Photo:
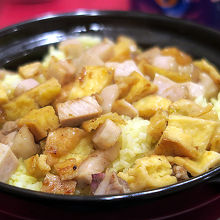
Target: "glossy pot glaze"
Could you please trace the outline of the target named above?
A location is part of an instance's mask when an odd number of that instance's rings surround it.
[[[219,40],[220,38],[220,33],[210,29],[185,21],[154,15],[130,12],[98,11],[79,12],[57,15],[41,18],[18,24],[4,29],[0,31],[0,67],[4,67],[13,70],[23,63],[41,59],[46,52],[49,45],[57,43],[69,37],[85,34],[115,39],[118,35],[125,35],[133,38],[142,48],[146,48],[156,45],[163,47],[166,46],[175,46],[183,50],[193,56],[193,58],[206,58],[220,69],[220,58],[219,60],[220,48]],[[186,193],[193,189],[198,189],[204,182],[208,183],[209,179],[212,178],[212,187],[220,183],[216,175],[220,174],[220,166],[201,175],[173,185],[157,189],[142,192],[119,195],[101,196],[79,196],[57,195],[36,192],[19,188],[0,183],[1,198],[5,198],[5,201],[16,201],[16,204],[21,204],[21,200],[25,204],[28,199],[33,204],[52,206],[66,208],[71,208],[71,210],[82,210],[85,208],[93,210],[100,206],[107,208],[113,207],[117,204],[123,206],[146,203],[151,204],[156,203],[160,200],[164,202],[173,197],[175,202],[177,197]],[[215,192],[215,186],[213,195],[219,195],[219,191]],[[9,207],[5,204],[5,210]]]

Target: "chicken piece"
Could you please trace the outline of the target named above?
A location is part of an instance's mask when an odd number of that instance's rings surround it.
[[[21,128],[16,135],[14,139],[13,144],[11,147],[11,149],[16,156],[17,158],[21,158],[26,159],[34,155],[39,152],[40,149],[38,144],[35,144],[34,139],[34,137],[27,127],[28,126],[22,126]]]
[[[172,167],[173,172],[173,176],[174,176],[176,177],[178,181],[186,180],[190,178],[189,177],[187,173],[187,171],[184,167],[177,165],[174,164]]]
[[[104,178],[100,183],[94,193],[94,195],[106,195],[117,194],[128,193],[130,192],[127,182],[117,176],[115,172],[110,172],[112,171],[107,170]]]
[[[176,84],[170,87],[165,90],[164,89],[163,96],[164,97],[172,101],[173,102],[178,101],[176,100],[184,99],[189,97],[189,92],[187,86],[182,84],[180,84],[182,85]]]
[[[17,96],[18,96],[31,89],[39,85],[39,83],[34,79],[30,79],[32,78],[24,80],[19,83],[18,84],[14,91],[14,95]]]
[[[154,145],[157,141],[158,142],[164,131],[165,130],[168,123],[168,113],[166,111],[159,109],[150,119],[150,123],[147,128],[147,132],[151,137],[152,139],[151,141]]]
[[[54,131],[50,132],[48,135],[46,142],[44,154],[48,156],[47,161],[50,166],[54,165],[58,160],[61,156],[65,155],[68,153],[77,146],[80,140],[84,137],[85,133],[84,131],[78,128],[64,127],[66,128],[59,128]]]
[[[110,40],[106,38],[104,38],[104,40],[100,43],[89,49],[88,50],[87,52],[98,57],[104,62],[106,62],[107,61],[113,57],[114,49],[114,43]]]
[[[159,56],[160,54],[160,48],[158,47],[153,47],[149,49],[148,49],[141,53],[136,57],[136,60],[139,61],[145,60],[149,63],[152,64],[153,61],[155,57]]]
[[[192,58],[187,54],[177,48],[173,47],[167,47],[162,50],[161,49],[161,54],[165,56],[171,56],[175,58],[177,63],[180,65],[187,65],[191,63],[192,62]]]
[[[205,88],[201,85],[196,83],[190,82],[186,82],[188,83],[182,83],[181,86],[183,86],[187,88],[188,92],[188,96],[187,98],[191,100],[195,100],[197,97],[202,96],[205,94]]]
[[[104,114],[105,113],[111,112],[112,106],[115,101],[119,96],[119,90],[117,84],[113,84],[113,85],[108,86],[104,88],[100,94],[101,97],[103,101],[102,100],[101,106]]]
[[[94,55],[90,53],[87,51],[83,53],[82,54],[79,58],[73,60],[75,61],[73,62],[76,69],[76,74],[78,75],[84,70],[82,69],[88,66],[104,66],[104,62],[96,55]]]
[[[76,181],[72,180],[66,180],[62,181],[59,177],[59,176],[54,175],[50,173],[48,173],[45,178],[44,177],[43,184],[41,190],[43,192],[59,194],[66,194],[73,195],[75,191],[76,183]]]
[[[80,125],[82,122],[98,116],[102,113],[102,109],[94,97],[93,97],[88,96],[83,98],[74,100],[70,100],[63,103],[58,103],[57,106],[58,115],[60,122],[62,126],[72,126],[72,127]]]
[[[17,134],[17,131],[14,131],[10,133],[1,137],[1,141],[0,142],[4,144],[9,146],[10,147],[13,145],[15,138]]]
[[[196,67],[201,71],[207,73],[217,86],[219,86],[220,84],[220,77],[219,72],[216,67],[207,61],[208,60],[203,59],[202,60],[193,62]]]
[[[91,190],[91,192],[94,194],[99,185],[103,180],[105,176],[105,173],[98,173],[96,174],[92,174]]]
[[[39,62],[31,62],[33,63],[26,64],[19,67],[18,71],[21,76],[26,79],[35,77],[37,75],[41,72],[42,66],[41,68],[41,63]]]
[[[119,171],[118,176],[127,182],[131,191],[135,192],[150,189],[161,187],[168,185],[170,185],[176,183],[177,181],[176,177],[171,175],[172,173],[172,168],[169,162],[165,156],[152,155],[150,156],[146,156],[136,160],[134,165],[131,169],[130,167],[126,172],[120,172]]]
[[[17,131],[18,129],[18,127],[16,121],[6,121],[3,126],[1,130],[2,134],[6,135],[14,131]]]
[[[92,178],[92,174],[100,173],[104,171],[117,157],[119,153],[120,149],[120,144],[118,143],[116,143],[113,147],[109,148],[106,150],[97,150],[90,155],[89,155],[87,159],[82,162],[79,167],[78,172],[76,179],[79,185],[91,184]]]
[[[7,94],[7,90],[1,85],[0,86],[0,105],[4,104],[8,102],[9,98]]]
[[[18,127],[22,127],[22,126],[26,125],[34,136],[36,141],[38,141],[46,137],[49,131],[50,131],[54,130],[59,127],[59,121],[52,106],[47,106],[42,108],[34,110],[31,111],[17,122]]]
[[[62,86],[74,80],[75,70],[75,68],[72,62],[72,60],[58,60],[57,58],[53,57],[50,60],[47,71],[47,73],[49,77],[53,77],[57,79],[58,81]]]
[[[102,90],[104,88],[112,82],[112,78],[113,76],[112,71],[105,67],[99,66],[86,66],[81,73],[81,75],[73,82],[72,87],[72,88],[69,93],[68,98],[70,100],[83,97],[92,95],[96,93],[100,93]]]
[[[193,82],[197,83],[199,80],[200,73],[201,73],[199,68],[198,68],[192,63],[190,63],[190,64],[182,66],[183,65],[178,65],[178,70],[177,70],[178,72],[189,73],[191,76],[192,82]]]
[[[152,65],[162,69],[173,71],[177,71],[178,69],[178,68],[175,58],[171,56],[166,56],[158,55],[160,56],[156,56],[153,60]]]
[[[47,163],[47,156],[42,154],[40,155],[37,154],[25,160],[24,163],[27,170],[28,174],[37,178],[40,178],[45,177],[45,176],[51,169],[49,165]]]
[[[205,151],[200,157],[195,160],[193,160],[187,157],[173,157],[169,156],[167,157],[169,161],[183,167],[185,169],[193,176],[197,176],[202,174],[219,165],[220,165],[220,154],[216,152],[212,151]]]
[[[138,48],[135,41],[132,39],[125,36],[119,36],[117,39],[116,44],[114,46],[114,55],[111,61],[120,62],[124,62],[122,61],[128,60],[134,57],[134,55],[136,55],[138,51]]]
[[[56,163],[54,166],[56,172],[59,176],[61,180],[70,180],[74,178],[75,177],[76,177],[78,169],[78,165],[77,161],[73,158],[69,158],[71,159],[66,159],[65,161]]]
[[[84,51],[84,48],[82,44],[79,40],[75,39],[68,39],[64,41],[63,41],[58,45],[58,49],[62,51],[66,56],[68,58],[75,59],[79,57]]]
[[[154,95],[149,95],[151,96],[147,96],[134,103],[133,102],[133,106],[138,110],[140,116],[145,118],[149,118],[153,116],[159,109],[161,109],[165,111],[167,111],[171,102],[169,99],[164,98],[160,96]]]
[[[18,160],[11,150],[9,146],[5,145],[0,143],[0,182],[5,182],[5,184],[16,169],[17,169],[18,165]]]
[[[118,125],[124,125],[125,123],[125,121],[116,113],[107,113],[105,114],[100,116],[100,117],[89,120],[82,123],[82,127],[85,131],[90,132],[93,130],[95,130],[108,119],[109,119]]]
[[[170,115],[168,121],[168,125],[162,135],[154,151],[157,154],[171,156],[185,156],[194,159],[198,158],[207,148],[209,144],[217,126],[217,122],[184,116]]]
[[[155,93],[158,89],[158,87],[152,83],[143,76],[136,72],[134,72],[130,75],[133,77],[137,80],[131,87],[125,97],[123,97],[125,100],[131,103],[137,101],[142,98],[148,95]]]
[[[135,107],[125,100],[124,99],[120,99],[115,102],[114,103],[112,107],[112,112],[115,112],[119,114],[120,115],[125,115],[130,117],[131,118],[137,117],[138,115],[138,111]]]
[[[104,65],[109,68],[113,68],[115,70],[114,73],[114,80],[117,80],[119,76],[120,77],[125,77],[130,75],[131,73],[136,72],[140,74],[141,75],[143,75],[140,71],[139,69],[133,60],[127,60],[121,63],[112,62],[108,62]]]
[[[219,89],[218,87],[214,82],[210,76],[205,73],[201,73],[200,76],[200,78],[199,85],[203,87],[204,91],[204,94],[203,94],[207,99],[211,99],[209,98],[213,97],[217,96]]]
[[[109,148],[116,144],[121,133],[121,129],[115,123],[108,119],[107,119],[104,124],[101,125],[97,130],[95,134],[92,139],[93,143],[95,144],[98,149],[102,149],[104,150]]]

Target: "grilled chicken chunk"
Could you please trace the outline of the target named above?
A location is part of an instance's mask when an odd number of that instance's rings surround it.
[[[29,131],[28,127],[24,125],[21,128],[16,135],[13,142],[11,149],[13,152],[17,157],[18,158],[22,157],[20,158],[26,159],[38,153],[39,149],[39,145],[35,144],[34,138],[33,134]]]
[[[28,79],[27,79],[20,82],[17,86],[14,91],[14,95],[17,96],[18,96],[27,91],[39,85],[39,83],[34,79],[30,79],[32,78]]]
[[[97,150],[93,153],[85,160],[83,161],[79,167],[78,172],[76,179],[79,185],[81,185],[90,184],[92,180],[92,174],[100,173],[104,171],[109,165],[110,163],[116,159],[119,153],[120,148],[120,144],[118,143],[117,142],[114,146],[106,150]]]
[[[9,146],[2,144],[0,144],[0,181],[3,182],[7,182],[9,178],[10,178],[12,174],[16,169],[18,165],[18,160],[14,154],[11,150]]]
[[[130,190],[128,186],[127,182],[118,177],[115,172],[110,172],[112,171],[107,170],[104,178],[100,183],[94,193],[94,195],[104,195],[117,194],[126,193],[130,192]]]
[[[97,116],[102,113],[102,109],[94,97],[93,97],[88,96],[83,98],[74,100],[70,100],[63,103],[58,103],[57,106],[58,115],[60,122],[62,126],[76,126],[80,125],[83,121],[88,120]]]
[[[95,134],[92,139],[93,143],[95,144],[98,149],[102,149],[104,150],[109,148],[113,146],[117,141],[121,133],[121,129],[112,121],[108,119],[107,119],[104,124],[101,125],[97,130]]]
[[[138,110],[132,105],[124,99],[120,99],[122,100],[118,100],[115,102],[114,103],[112,107],[112,112],[115,112],[119,114],[120,115],[125,115],[130,117],[133,118],[137,116],[138,116]]]
[[[115,101],[119,96],[119,89],[117,84],[113,84],[113,85],[108,86],[104,88],[100,94],[100,98],[101,97],[103,101],[101,102],[101,106],[103,110],[103,113],[106,113],[111,112],[112,106]]]
[[[163,69],[174,71],[176,71],[178,66],[177,65],[175,58],[171,56],[166,56],[158,55],[160,56],[156,56],[153,60],[152,65]]]
[[[59,176],[54,175],[50,173],[48,173],[45,178],[44,177],[43,184],[41,190],[41,191],[50,193],[65,194],[74,194],[76,185],[76,181],[72,180],[66,180],[62,181],[59,177]]]

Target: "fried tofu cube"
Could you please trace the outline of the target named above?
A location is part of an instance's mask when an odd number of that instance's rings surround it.
[[[217,122],[201,119],[184,116],[170,115],[168,121],[168,125],[165,130],[155,149],[155,154],[161,154],[169,156],[185,156],[194,159],[199,157],[207,148],[214,133],[217,126]]]
[[[152,155],[150,156],[144,157],[136,160],[133,168],[129,168],[127,172],[119,172],[118,176],[123,179],[128,183],[129,187],[132,191],[139,191],[156,188],[161,187],[168,185],[173,184],[177,182],[177,180],[175,176],[171,176],[172,172],[172,168],[169,162],[165,156]]]
[[[170,100],[157,95],[150,95],[148,96],[147,96],[134,103],[133,102],[133,106],[138,110],[140,116],[145,118],[149,118],[153,116],[159,109],[161,109],[165,111],[168,111],[169,106],[171,103],[171,101]]]
[[[96,118],[86,121],[85,120],[82,124],[82,127],[85,131],[90,132],[93,130],[96,130],[101,124],[105,123],[106,120],[109,119],[115,123],[115,124],[120,125],[122,124],[123,126],[125,123],[125,121],[116,113],[106,113],[106,114],[99,116],[101,117]]]
[[[24,116],[32,110],[34,109],[38,109],[39,107],[39,106],[35,101],[35,100],[27,95],[28,94],[24,94],[22,95],[11,101],[10,101],[2,106],[5,113],[6,117],[7,120],[11,120],[13,121],[20,118]]]
[[[130,75],[137,79],[136,83],[132,85],[128,93],[124,98],[127,101],[131,103],[136,101],[146,96],[147,95],[154,93],[157,91],[158,87],[152,83],[143,76],[136,72],[134,72]]]
[[[147,63],[142,64],[142,70],[144,75],[148,75],[152,78],[156,75],[154,74],[159,74],[164,76],[176,82],[181,83],[191,81],[191,77],[192,78],[190,74],[185,72],[178,72],[167,70],[154,66],[151,65],[146,62]]]
[[[210,169],[220,165],[220,154],[216,152],[212,151],[205,151],[198,159],[194,160],[191,159],[186,157],[173,157],[169,156],[167,157],[169,161],[185,168],[192,176],[196,176],[206,172]]]
[[[132,54],[136,52],[137,52],[137,46],[135,42],[135,41],[130,38],[123,36],[119,36],[116,43],[114,46],[114,55],[111,61],[119,62],[123,62],[124,61],[132,58]]]
[[[52,106],[48,106],[38,109],[31,110],[31,111],[17,122],[18,126],[21,127],[24,125],[26,125],[32,133],[34,136],[36,141],[38,141],[46,137],[48,132],[54,130],[59,127],[59,121]]]
[[[30,90],[25,93],[26,94],[30,97],[34,99],[37,104],[39,104],[40,107],[43,107],[50,104],[57,96],[60,92],[61,90],[61,86],[58,81],[54,78],[51,78],[51,79]]]
[[[193,64],[203,72],[207,73],[212,79],[215,83],[216,85],[220,85],[220,76],[219,72],[216,67],[207,61],[208,60],[203,59],[202,60],[193,62]]]
[[[52,165],[58,161],[59,157],[66,155],[68,153],[76,147],[81,139],[84,137],[85,133],[82,129],[76,128],[66,127],[64,128],[59,128],[54,131],[49,132],[46,142],[44,154],[46,154],[48,157],[47,161],[49,165]]]
[[[29,78],[33,78],[41,72],[41,63],[39,62],[34,62],[20,66],[18,70],[19,74],[20,75],[24,78],[26,79]]]
[[[42,154],[40,156],[37,154],[25,160],[24,163],[26,167],[28,174],[37,178],[41,178],[45,176],[51,169],[49,165],[47,164],[46,159],[47,161],[47,156]]]
[[[5,112],[7,121],[8,120],[15,120],[24,116],[32,110],[34,109],[38,109],[40,105],[40,107],[42,107],[51,103],[56,97],[60,92],[61,88],[61,86],[56,79],[53,78],[43,83],[36,87],[26,92],[14,99],[3,105],[3,108]]]
[[[83,70],[83,71],[76,81],[73,83],[71,91],[70,91],[68,99],[70,100],[92,95],[92,94],[99,93],[101,92],[103,88],[110,84],[112,80],[112,73],[108,68],[100,66],[86,66]]]
[[[160,109],[150,118],[150,123],[148,127],[147,128],[147,133],[151,136],[152,140],[151,141],[153,144],[157,142],[160,138],[165,130],[168,123],[168,114],[167,112]]]
[[[8,96],[5,90],[1,85],[0,88],[0,105],[4,104],[8,102]]]

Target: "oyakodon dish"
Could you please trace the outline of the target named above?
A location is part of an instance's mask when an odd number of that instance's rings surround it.
[[[2,128],[0,134],[0,181],[21,187],[45,192],[78,195],[91,194],[95,195],[114,194],[147,190],[172,184],[203,173],[220,164],[220,127],[218,114],[220,114],[220,97],[218,97],[220,77],[215,67],[205,60],[193,61],[191,57],[175,47],[160,48],[156,47],[142,51],[133,40],[121,35],[115,43],[107,39],[101,41],[97,38],[83,37],[67,40],[59,44],[58,49],[50,48],[49,53],[41,62],[34,62],[18,67],[18,75],[5,70],[0,71],[1,81],[0,90],[1,120]]]

